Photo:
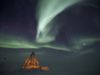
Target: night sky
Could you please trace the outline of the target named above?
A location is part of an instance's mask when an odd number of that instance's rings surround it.
[[[98,0],[80,0],[73,4],[68,7],[64,8],[64,10],[59,13],[54,17],[52,19],[43,30],[43,31],[39,33],[39,37],[37,39],[39,45],[43,43],[44,47],[50,47],[60,49],[58,48],[62,49],[62,47],[65,51],[67,47],[71,47],[71,49],[78,49],[82,48],[80,47],[86,45],[92,45],[89,43],[100,42],[100,1]],[[38,34],[39,29],[38,26],[39,22],[41,27],[42,25],[43,21],[46,17],[48,20],[48,15],[54,13],[54,11],[58,11],[55,9],[58,5],[59,11],[61,7],[61,5],[65,2],[57,2],[57,0],[53,1],[55,2],[55,5],[52,5],[53,0],[46,3],[49,4],[46,6],[49,8],[43,8],[41,7],[46,7],[45,5],[46,4],[45,0],[42,1],[44,1],[43,3],[45,4],[41,4],[42,3],[41,1],[33,0],[13,0],[7,1],[9,0],[4,0],[0,2],[0,37],[5,38],[5,36],[7,40],[7,44],[5,39],[2,40],[5,40],[0,42],[1,47],[6,47],[3,45],[10,45],[8,44],[8,40],[10,41],[12,38],[15,43],[16,42],[17,46],[19,44],[16,39],[13,38],[22,38],[29,42],[30,40],[33,44],[35,40],[36,42],[36,37]],[[59,47],[56,47],[61,45],[65,45],[64,46],[57,48]],[[74,2],[73,1],[73,0],[69,2],[70,3]],[[10,35],[11,38],[10,39],[8,39]],[[39,6],[39,2],[41,2],[40,5]],[[47,44],[44,45],[44,42],[45,43]],[[47,12],[50,11],[51,13]],[[51,7],[50,5],[51,2]],[[77,46],[76,44],[77,41]],[[11,42],[10,44],[12,45]]]
[[[77,37],[77,38],[80,37],[100,37],[100,1],[92,0],[90,1],[86,1],[78,3],[70,7],[56,17],[60,18],[58,20],[58,22],[63,25],[60,25],[61,27],[59,31],[58,38],[57,36],[58,40],[60,39],[62,43],[62,39],[64,43],[65,42],[64,39],[66,39],[66,42],[70,40],[70,38]]]
[[[100,67],[99,68],[100,62],[100,0],[0,0],[0,74],[5,75],[57,75],[100,75],[99,73]],[[34,70],[30,71],[22,70],[21,68],[24,61],[33,51],[36,53],[37,57],[39,57],[40,65],[44,66],[48,66],[50,70],[45,72],[46,71],[36,71]]]
[[[5,0],[0,0],[0,34],[11,35],[23,37],[31,39],[31,40],[34,39],[36,32],[36,17],[35,19],[36,10],[35,12],[36,8],[37,0],[9,0],[11,1]]]

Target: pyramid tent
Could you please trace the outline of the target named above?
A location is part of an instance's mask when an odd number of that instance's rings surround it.
[[[23,66],[22,67],[23,69],[30,70],[36,70],[34,69],[41,70],[48,70],[48,67],[46,66],[40,66],[39,61],[34,52],[32,52],[30,56],[27,58],[26,59],[24,62]]]

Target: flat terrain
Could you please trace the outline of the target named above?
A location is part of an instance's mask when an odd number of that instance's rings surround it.
[[[63,51],[58,51],[56,50],[43,48],[38,50],[30,49],[8,49],[0,48],[0,75],[99,75],[100,65],[100,52],[99,50],[89,51],[84,51],[76,53],[69,52]],[[41,65],[46,66],[50,67],[49,68],[49,71],[44,71],[34,70],[30,71],[22,70],[21,68],[24,61],[26,57],[28,57],[31,53],[33,50],[36,54],[39,60]]]

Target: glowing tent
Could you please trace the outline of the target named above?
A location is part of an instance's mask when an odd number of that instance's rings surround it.
[[[48,67],[46,66],[40,66],[38,59],[33,51],[32,53],[25,61],[22,67],[23,69],[30,70],[48,70]]]

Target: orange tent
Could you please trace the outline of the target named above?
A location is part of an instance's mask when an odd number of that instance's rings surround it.
[[[46,66],[40,66],[38,59],[33,51],[32,53],[25,61],[22,67],[23,69],[32,70],[36,69],[39,70],[48,70],[48,67]]]

